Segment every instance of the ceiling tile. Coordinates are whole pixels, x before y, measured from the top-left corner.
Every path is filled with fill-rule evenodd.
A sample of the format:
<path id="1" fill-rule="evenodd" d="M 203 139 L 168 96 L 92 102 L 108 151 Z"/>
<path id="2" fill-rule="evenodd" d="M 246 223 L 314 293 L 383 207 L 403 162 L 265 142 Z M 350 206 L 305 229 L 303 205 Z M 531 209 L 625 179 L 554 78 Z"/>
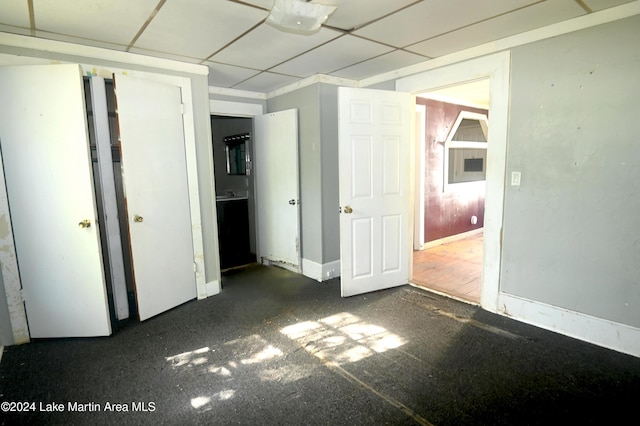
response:
<path id="1" fill-rule="evenodd" d="M 396 69 L 416 64 L 428 60 L 426 57 L 401 50 L 397 50 L 360 63 L 334 72 L 331 74 L 339 77 L 360 80 L 375 75 L 392 71 Z"/>
<path id="2" fill-rule="evenodd" d="M 584 2 L 593 12 L 598 11 L 617 6 L 628 3 L 631 3 L 636 0 L 584 0 Z"/>
<path id="3" fill-rule="evenodd" d="M 128 45 L 152 12 L 157 4 L 157 0 L 90 0 L 34 0 L 34 14 L 37 29 L 49 32 L 124 45 Z"/>
<path id="4" fill-rule="evenodd" d="M 157 51 L 180 54 L 190 57 L 205 59 L 244 33 L 267 16 L 267 12 L 229 1 L 193 0 L 182 0 L 178 1 L 167 1 L 140 37 L 135 45 L 139 47 Z"/>
<path id="5" fill-rule="evenodd" d="M 6 1 L 0 2 L 0 24 L 26 28 L 30 28 L 29 13 L 27 1 L 17 1 Z"/>
<path id="6" fill-rule="evenodd" d="M 209 85 L 213 86 L 230 88 L 239 83 L 260 73 L 260 71 L 256 70 L 238 67 L 206 61 L 204 64 L 208 66 L 210 71 L 209 74 Z"/>
<path id="7" fill-rule="evenodd" d="M 336 6 L 336 10 L 329 18 L 326 22 L 326 25 L 346 30 L 350 30 L 389 14 L 401 9 L 406 6 L 423 0 L 395 0 L 391 1 L 387 0 L 311 0 L 311 2 L 332 6 Z M 243 0 L 243 2 L 249 4 L 268 10 L 272 8 L 274 0 Z"/>
<path id="8" fill-rule="evenodd" d="M 198 64 L 202 62 L 202 60 L 198 58 L 192 58 L 176 54 L 161 52 L 157 52 L 139 48 L 130 48 L 129 52 L 143 55 L 168 59 L 183 62 L 194 63 L 198 63 Z"/>
<path id="9" fill-rule="evenodd" d="M 458 0 L 425 0 L 354 32 L 354 34 L 377 41 L 383 41 L 397 47 L 403 47 L 489 18 L 537 2 L 537 0 L 486 0 L 480 1 Z"/>
<path id="10" fill-rule="evenodd" d="M 321 29 L 318 33 L 306 36 L 280 31 L 269 25 L 263 24 L 209 59 L 212 61 L 241 66 L 263 69 L 267 69 L 281 63 L 294 56 L 298 55 L 341 35 L 339 32 L 327 29 Z"/>
<path id="11" fill-rule="evenodd" d="M 407 50 L 433 57 L 437 57 L 506 37 L 519 33 L 582 15 L 586 12 L 573 0 L 554 0 L 553 2 L 547 1 L 458 30 L 406 47 Z"/>
<path id="12" fill-rule="evenodd" d="M 319 0 L 317 3 L 336 6 L 336 10 L 329 18 L 326 22 L 327 25 L 332 26 L 346 30 L 350 30 L 389 14 L 399 10 L 406 6 L 416 2 L 416 0 L 396 0 L 392 1 L 386 0 Z"/>
<path id="13" fill-rule="evenodd" d="M 274 1 L 275 0 L 241 0 L 243 3 L 250 4 L 268 11 L 272 8 Z M 229 1 L 233 1 L 235 0 L 231 0 Z"/>
<path id="14" fill-rule="evenodd" d="M 296 82 L 298 78 L 283 75 L 266 72 L 263 72 L 233 87 L 233 88 L 241 90 L 254 91 L 266 93 Z"/>
<path id="15" fill-rule="evenodd" d="M 299 77 L 306 77 L 318 73 L 327 73 L 353 65 L 375 56 L 378 56 L 393 50 L 391 47 L 358 38 L 353 36 L 345 35 L 309 52 L 299 56 L 283 64 L 273 68 L 272 71 Z"/>

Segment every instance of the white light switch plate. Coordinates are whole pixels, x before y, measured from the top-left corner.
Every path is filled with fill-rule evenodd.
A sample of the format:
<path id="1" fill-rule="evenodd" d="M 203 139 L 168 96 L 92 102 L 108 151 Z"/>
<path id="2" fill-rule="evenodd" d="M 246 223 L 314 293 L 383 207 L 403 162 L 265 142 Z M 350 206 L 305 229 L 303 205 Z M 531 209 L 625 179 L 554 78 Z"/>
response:
<path id="1" fill-rule="evenodd" d="M 521 172 L 519 171 L 512 171 L 511 181 L 511 185 L 514 186 L 520 186 L 521 180 Z"/>

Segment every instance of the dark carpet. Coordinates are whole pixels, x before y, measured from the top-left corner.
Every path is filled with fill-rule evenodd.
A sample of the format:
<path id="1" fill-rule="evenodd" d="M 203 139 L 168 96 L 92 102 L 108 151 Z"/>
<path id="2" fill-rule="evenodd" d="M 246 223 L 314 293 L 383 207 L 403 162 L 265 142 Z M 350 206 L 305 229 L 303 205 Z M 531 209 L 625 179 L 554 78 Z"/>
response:
<path id="1" fill-rule="evenodd" d="M 425 424 L 452 425 L 637 424 L 637 402 L 640 395 L 640 359 L 611 351 L 482 311 L 477 308 L 407 286 L 344 299 L 340 298 L 338 279 L 320 283 L 275 267 L 256 266 L 224 275 L 222 294 L 200 301 L 190 302 L 145 322 L 132 321 L 117 329 L 111 337 L 43 340 L 6 348 L 0 364 L 0 400 L 4 409 L 22 409 L 28 412 L 0 412 L 0 424 L 85 425 L 113 424 L 308 425 L 398 425 Z"/>

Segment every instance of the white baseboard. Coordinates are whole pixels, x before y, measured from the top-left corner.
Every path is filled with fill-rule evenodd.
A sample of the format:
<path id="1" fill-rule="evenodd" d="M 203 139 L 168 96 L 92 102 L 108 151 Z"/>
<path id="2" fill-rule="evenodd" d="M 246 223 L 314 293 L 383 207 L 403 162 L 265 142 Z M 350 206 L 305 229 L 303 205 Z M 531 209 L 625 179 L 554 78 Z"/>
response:
<path id="1" fill-rule="evenodd" d="M 306 259 L 302 259 L 302 273 L 306 276 L 320 282 L 334 278 L 340 276 L 340 260 L 335 261 L 323 264 L 321 264 Z"/>
<path id="2" fill-rule="evenodd" d="M 479 228 L 473 230 L 443 238 L 436 240 L 425 242 L 422 249 L 425 249 L 449 243 L 466 238 L 479 234 L 484 232 L 484 228 Z"/>
<path id="3" fill-rule="evenodd" d="M 221 286 L 219 281 L 218 280 L 214 280 L 214 281 L 207 282 L 205 286 L 206 288 L 206 297 L 212 296 L 220 293 L 221 289 Z"/>
<path id="4" fill-rule="evenodd" d="M 535 326 L 624 353 L 640 357 L 640 328 L 635 327 L 549 305 L 521 298 L 516 296 L 500 293 L 498 299 L 498 313 Z"/>

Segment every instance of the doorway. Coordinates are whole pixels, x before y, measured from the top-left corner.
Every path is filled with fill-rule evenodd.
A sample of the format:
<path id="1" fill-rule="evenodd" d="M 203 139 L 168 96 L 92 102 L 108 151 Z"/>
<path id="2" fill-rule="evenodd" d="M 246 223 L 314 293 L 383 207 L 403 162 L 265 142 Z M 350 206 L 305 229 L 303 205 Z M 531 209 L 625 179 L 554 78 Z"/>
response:
<path id="1" fill-rule="evenodd" d="M 253 173 L 253 119 L 249 117 L 242 117 L 211 115 L 211 129 L 214 167 L 220 265 L 222 272 L 254 263 L 256 259 L 255 197 Z"/>
<path id="2" fill-rule="evenodd" d="M 416 127 L 418 146 L 416 170 L 416 206 L 412 280 L 415 285 L 473 304 L 480 304 L 483 266 L 483 238 L 485 203 L 488 129 L 488 120 L 490 101 L 490 79 L 482 79 L 419 94 L 416 98 L 418 109 L 417 119 L 425 121 Z"/>

